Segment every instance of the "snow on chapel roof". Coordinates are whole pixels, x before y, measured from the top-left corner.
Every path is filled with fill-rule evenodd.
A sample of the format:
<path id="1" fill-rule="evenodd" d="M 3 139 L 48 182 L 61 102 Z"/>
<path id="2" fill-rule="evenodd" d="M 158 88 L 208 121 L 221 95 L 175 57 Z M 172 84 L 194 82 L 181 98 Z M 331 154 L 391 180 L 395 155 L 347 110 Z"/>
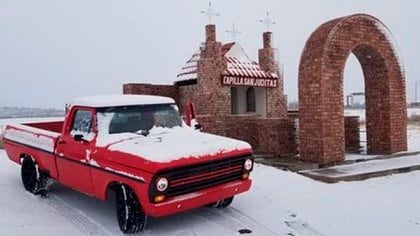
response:
<path id="1" fill-rule="evenodd" d="M 166 104 L 172 104 L 176 102 L 172 98 L 166 97 L 147 95 L 102 95 L 100 96 L 94 96 L 77 98 L 70 101 L 68 104 L 69 107 L 74 106 L 83 106 L 99 108 L 102 107 L 125 106 L 136 105 L 143 105 Z"/>
<path id="2" fill-rule="evenodd" d="M 228 76 L 257 78 L 278 79 L 278 74 L 268 72 L 262 69 L 260 65 L 248 57 L 241 46 L 235 42 L 231 42 L 222 45 L 221 51 L 223 56 L 227 59 L 227 68 L 222 75 Z M 187 62 L 184 67 L 182 67 L 181 71 L 177 76 L 180 82 L 181 81 L 197 79 L 197 62 L 200 58 L 200 51 L 197 51 Z"/>

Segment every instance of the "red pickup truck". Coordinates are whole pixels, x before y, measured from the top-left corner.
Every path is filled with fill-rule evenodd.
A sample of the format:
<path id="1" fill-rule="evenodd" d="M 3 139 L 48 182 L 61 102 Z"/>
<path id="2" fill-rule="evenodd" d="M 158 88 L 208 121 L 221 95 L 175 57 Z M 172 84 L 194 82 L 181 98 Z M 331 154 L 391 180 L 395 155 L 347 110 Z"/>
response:
<path id="1" fill-rule="evenodd" d="M 253 167 L 252 149 L 248 143 L 228 138 L 200 132 L 186 125 L 181 118 L 176 105 L 173 99 L 164 97 L 140 95 L 116 95 L 112 96 L 99 96 L 76 99 L 67 104 L 67 112 L 63 122 L 44 122 L 20 124 L 6 126 L 3 139 L 4 147 L 10 159 L 21 165 L 21 175 L 24 188 L 31 193 L 38 194 L 46 191 L 48 178 L 71 188 L 102 200 L 107 200 L 111 193 L 115 193 L 117 218 L 120 229 L 125 233 L 132 233 L 140 231 L 144 228 L 148 216 L 159 217 L 207 205 L 226 207 L 232 202 L 234 195 L 247 191 L 251 185 L 249 175 Z"/>

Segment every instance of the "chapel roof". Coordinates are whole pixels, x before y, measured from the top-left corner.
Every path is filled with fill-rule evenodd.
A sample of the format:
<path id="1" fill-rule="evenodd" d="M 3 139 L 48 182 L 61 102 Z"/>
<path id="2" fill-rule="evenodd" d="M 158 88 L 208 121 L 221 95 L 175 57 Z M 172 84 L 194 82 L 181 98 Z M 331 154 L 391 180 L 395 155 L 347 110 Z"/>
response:
<path id="1" fill-rule="evenodd" d="M 254 78 L 274 79 L 278 79 L 278 75 L 264 70 L 257 62 L 251 60 L 246 54 L 242 47 L 238 43 L 234 42 L 222 44 L 221 51 L 222 55 L 226 58 L 227 62 L 227 67 L 222 75 L 227 76 L 239 77 Z M 175 82 L 175 84 L 194 84 L 194 82 L 197 78 L 197 63 L 200 58 L 200 51 L 196 51 L 192 56 L 186 63 L 184 67 L 182 67 L 181 72 L 177 75 L 178 81 Z"/>

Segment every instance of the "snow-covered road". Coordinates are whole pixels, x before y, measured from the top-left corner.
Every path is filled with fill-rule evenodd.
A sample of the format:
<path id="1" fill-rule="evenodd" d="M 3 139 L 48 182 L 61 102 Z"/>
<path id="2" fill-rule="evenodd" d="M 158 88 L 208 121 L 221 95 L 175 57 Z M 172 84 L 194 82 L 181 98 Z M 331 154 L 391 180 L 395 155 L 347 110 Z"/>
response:
<path id="1" fill-rule="evenodd" d="M 222 210 L 204 208 L 159 219 L 150 219 L 146 230 L 141 235 L 239 235 L 238 230 L 249 229 L 256 235 L 420 235 L 420 205 L 418 201 L 420 194 L 420 172 L 415 172 L 357 182 L 332 184 L 320 183 L 291 172 L 287 172 L 257 164 L 253 173 L 254 184 L 251 191 L 237 197 L 231 207 Z M 18 235 L 30 233 L 32 235 L 104 235 L 120 235 L 112 203 L 104 203 L 56 184 L 52 186 L 50 198 L 46 199 L 26 193 L 21 185 L 19 166 L 8 160 L 4 151 L 0 150 L 0 235 Z"/>

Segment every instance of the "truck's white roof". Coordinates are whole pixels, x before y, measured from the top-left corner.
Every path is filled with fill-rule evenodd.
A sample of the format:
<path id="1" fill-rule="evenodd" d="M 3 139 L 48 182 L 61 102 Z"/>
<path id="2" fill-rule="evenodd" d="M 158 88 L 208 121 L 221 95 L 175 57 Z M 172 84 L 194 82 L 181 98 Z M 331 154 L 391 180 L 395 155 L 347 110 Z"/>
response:
<path id="1" fill-rule="evenodd" d="M 138 105 L 143 105 L 166 104 L 172 104 L 176 102 L 172 98 L 159 96 L 145 95 L 101 95 L 99 96 L 95 96 L 76 98 L 69 101 L 68 105 L 69 107 L 76 106 L 82 106 L 98 108 L 103 107 L 123 106 Z"/>

